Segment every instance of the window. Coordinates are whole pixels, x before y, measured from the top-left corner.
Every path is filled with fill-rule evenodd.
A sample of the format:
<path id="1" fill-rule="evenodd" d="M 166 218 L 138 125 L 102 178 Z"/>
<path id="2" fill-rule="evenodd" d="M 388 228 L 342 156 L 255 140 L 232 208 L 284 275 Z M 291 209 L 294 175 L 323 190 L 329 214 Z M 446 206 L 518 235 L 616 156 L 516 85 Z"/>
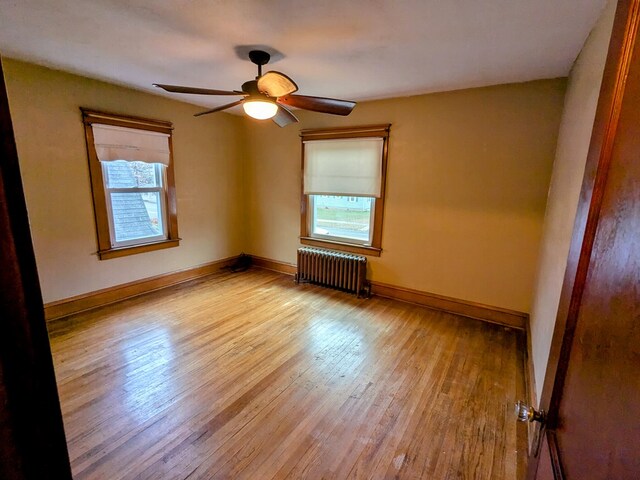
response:
<path id="1" fill-rule="evenodd" d="M 360 245 L 371 245 L 373 228 L 371 228 L 373 216 L 375 209 L 375 198 L 367 197 L 357 197 L 326 195 L 309 195 L 310 232 L 312 237 L 330 240 L 341 240 Z"/>
<path id="2" fill-rule="evenodd" d="M 101 260 L 179 245 L 171 142 L 172 124 L 167 122 L 109 114 L 82 109 L 88 152 L 98 244 L 98 254 Z"/>
<path id="3" fill-rule="evenodd" d="M 102 167 L 110 234 L 111 246 L 118 247 L 133 245 L 142 242 L 158 241 L 167 239 L 166 223 L 166 208 L 164 184 L 164 170 L 163 165 L 157 163 L 153 164 L 136 161 L 126 161 L 118 160 L 110 162 L 103 162 Z"/>
<path id="4" fill-rule="evenodd" d="M 335 129 L 303 130 L 301 134 L 303 145 L 303 172 L 301 226 L 301 243 L 357 253 L 379 256 L 381 251 L 381 238 L 388 142 L 390 125 L 369 126 Z"/>

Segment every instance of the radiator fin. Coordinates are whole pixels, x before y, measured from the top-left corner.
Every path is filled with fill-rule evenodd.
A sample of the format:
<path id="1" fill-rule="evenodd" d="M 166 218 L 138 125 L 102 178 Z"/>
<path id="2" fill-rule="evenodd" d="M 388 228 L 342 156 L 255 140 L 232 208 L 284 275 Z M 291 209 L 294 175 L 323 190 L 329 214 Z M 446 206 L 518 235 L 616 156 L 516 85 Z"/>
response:
<path id="1" fill-rule="evenodd" d="M 298 268 L 295 279 L 297 283 L 311 283 L 352 293 L 358 296 L 364 295 L 368 296 L 369 288 L 366 278 L 366 271 L 367 261 L 365 256 L 308 247 L 300 247 L 297 253 L 297 262 Z"/>

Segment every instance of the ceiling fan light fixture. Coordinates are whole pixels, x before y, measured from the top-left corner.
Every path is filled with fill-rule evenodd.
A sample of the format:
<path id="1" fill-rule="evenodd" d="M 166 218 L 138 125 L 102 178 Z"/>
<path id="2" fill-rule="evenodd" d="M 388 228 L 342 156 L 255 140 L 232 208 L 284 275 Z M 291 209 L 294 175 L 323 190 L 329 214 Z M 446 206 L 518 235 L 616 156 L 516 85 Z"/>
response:
<path id="1" fill-rule="evenodd" d="M 284 127 L 292 123 L 297 123 L 299 119 L 286 107 L 291 107 L 323 113 L 345 116 L 350 114 L 356 104 L 355 102 L 331 98 L 317 97 L 302 95 L 293 95 L 298 89 L 296 83 L 289 77 L 281 72 L 271 71 L 262 74 L 262 67 L 269 62 L 270 54 L 262 50 L 253 50 L 248 53 L 250 61 L 258 66 L 258 74 L 255 79 L 244 82 L 240 90 L 221 90 L 165 84 L 153 84 L 168 92 L 184 94 L 238 96 L 243 98 L 196 114 L 196 117 L 230 109 L 242 103 L 246 115 L 259 120 L 271 119 L 280 127 Z"/>
<path id="2" fill-rule="evenodd" d="M 275 102 L 261 98 L 257 98 L 253 99 L 249 98 L 243 102 L 243 108 L 247 115 L 255 119 L 262 120 L 271 118 L 275 116 L 278 110 L 278 107 Z"/>

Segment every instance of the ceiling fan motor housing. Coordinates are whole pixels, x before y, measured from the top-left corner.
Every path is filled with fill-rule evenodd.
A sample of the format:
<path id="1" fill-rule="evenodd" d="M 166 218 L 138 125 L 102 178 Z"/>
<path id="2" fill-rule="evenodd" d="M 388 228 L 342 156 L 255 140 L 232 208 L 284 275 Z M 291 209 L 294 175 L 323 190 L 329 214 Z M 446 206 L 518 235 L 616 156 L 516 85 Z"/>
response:
<path id="1" fill-rule="evenodd" d="M 258 88 L 257 84 L 257 80 L 252 80 L 244 83 L 243 83 L 242 87 L 242 91 L 249 94 L 250 95 L 260 95 L 261 93 Z"/>

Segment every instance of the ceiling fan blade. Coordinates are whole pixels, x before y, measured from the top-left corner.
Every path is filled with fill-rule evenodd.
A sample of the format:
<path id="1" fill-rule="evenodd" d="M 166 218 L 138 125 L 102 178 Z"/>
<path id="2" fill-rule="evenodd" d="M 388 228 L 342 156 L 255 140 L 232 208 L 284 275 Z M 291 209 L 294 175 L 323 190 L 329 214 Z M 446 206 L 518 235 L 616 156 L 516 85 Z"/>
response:
<path id="1" fill-rule="evenodd" d="M 298 95 L 286 95 L 277 99 L 277 102 L 290 106 L 302 109 L 331 114 L 344 116 L 349 115 L 355 106 L 356 102 L 329 98 Z"/>
<path id="2" fill-rule="evenodd" d="M 290 111 L 282 105 L 278 105 L 278 110 L 276 114 L 272 119 L 274 123 L 275 123 L 280 127 L 284 127 L 292 123 L 297 123 L 298 121 L 297 117 Z"/>
<path id="3" fill-rule="evenodd" d="M 288 95 L 298 90 L 297 86 L 293 80 L 287 76 L 277 71 L 269 71 L 260 77 L 257 81 L 258 90 L 272 97 L 278 97 Z"/>
<path id="4" fill-rule="evenodd" d="M 237 101 L 208 110 L 194 114 L 196 117 L 220 111 L 230 108 L 231 108 L 244 102 L 246 100 L 242 99 Z"/>
<path id="5" fill-rule="evenodd" d="M 172 85 L 164 84 L 154 84 L 154 86 L 158 87 L 166 91 L 174 93 L 198 94 L 201 95 L 241 95 L 246 96 L 247 94 L 243 92 L 218 90 L 201 88 Z"/>

